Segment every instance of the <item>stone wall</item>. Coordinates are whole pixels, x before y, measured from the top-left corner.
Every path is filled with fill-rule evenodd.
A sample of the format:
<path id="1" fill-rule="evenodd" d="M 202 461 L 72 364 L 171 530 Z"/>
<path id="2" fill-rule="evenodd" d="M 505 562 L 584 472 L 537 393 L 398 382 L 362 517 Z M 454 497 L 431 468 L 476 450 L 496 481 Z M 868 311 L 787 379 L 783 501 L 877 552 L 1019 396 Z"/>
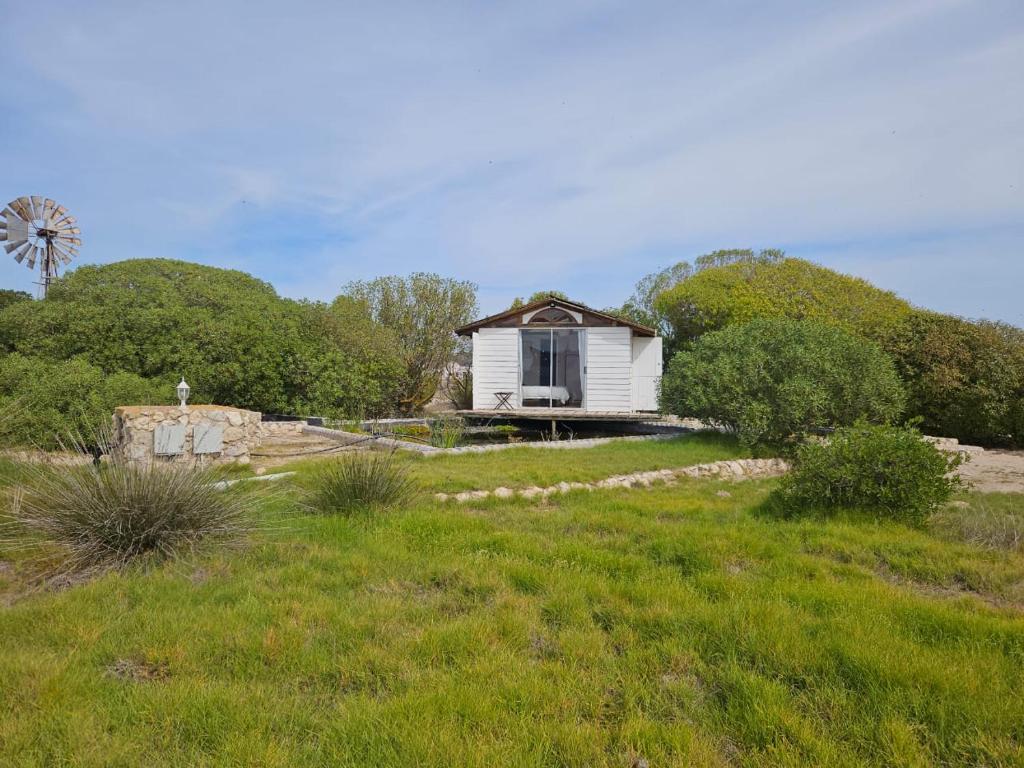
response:
<path id="1" fill-rule="evenodd" d="M 156 460 L 172 462 L 236 462 L 246 464 L 250 461 L 250 450 L 258 446 L 262 438 L 261 413 L 213 405 L 190 405 L 183 408 L 179 406 L 123 406 L 116 409 L 113 416 L 112 435 L 112 451 L 117 456 L 134 461 L 147 463 Z"/>
<path id="2" fill-rule="evenodd" d="M 307 421 L 273 421 L 262 422 L 260 426 L 260 432 L 263 437 L 272 437 L 286 435 L 294 435 L 301 434 L 308 425 Z"/>

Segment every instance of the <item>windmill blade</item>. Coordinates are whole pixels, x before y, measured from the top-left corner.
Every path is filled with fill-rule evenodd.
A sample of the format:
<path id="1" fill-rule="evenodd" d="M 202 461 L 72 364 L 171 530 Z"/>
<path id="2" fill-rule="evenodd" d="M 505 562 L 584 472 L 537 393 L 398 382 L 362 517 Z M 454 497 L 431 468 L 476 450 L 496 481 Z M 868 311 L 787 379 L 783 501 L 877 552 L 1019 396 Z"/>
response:
<path id="1" fill-rule="evenodd" d="M 29 227 L 28 222 L 21 218 L 14 211 L 8 210 L 5 213 L 7 229 L 7 241 L 13 241 L 24 240 L 28 238 L 29 234 Z"/>
<path id="2" fill-rule="evenodd" d="M 73 258 L 79 252 L 77 247 L 63 242 L 56 242 L 51 246 L 55 249 L 57 249 Z"/>
<path id="3" fill-rule="evenodd" d="M 53 251 L 55 254 L 65 266 L 71 263 L 72 259 L 72 256 L 64 251 L 60 246 L 54 245 L 53 247 Z"/>
<path id="4" fill-rule="evenodd" d="M 68 236 L 60 235 L 59 234 L 58 238 L 62 243 L 71 244 L 79 246 L 83 243 L 80 238 Z"/>
<path id="5" fill-rule="evenodd" d="M 31 196 L 31 202 L 35 219 L 43 219 L 43 196 Z"/>
<path id="6" fill-rule="evenodd" d="M 4 246 L 5 250 L 8 254 L 24 245 L 27 241 L 27 239 L 21 239 L 21 240 L 10 242 Z"/>
<path id="7" fill-rule="evenodd" d="M 24 243 L 14 256 L 15 260 L 20 263 L 24 260 L 25 256 L 34 250 L 35 246 L 30 243 Z M 34 266 L 34 256 L 29 265 L 30 267 Z"/>
<path id="8" fill-rule="evenodd" d="M 43 216 L 42 216 L 45 228 L 52 228 L 54 218 L 53 215 L 53 210 L 56 204 L 51 198 L 45 198 L 43 205 Z"/>
<path id="9" fill-rule="evenodd" d="M 27 198 L 18 198 L 11 201 L 8 205 L 11 210 L 21 219 L 27 221 L 31 218 L 24 206 L 24 202 L 27 202 Z"/>
<path id="10" fill-rule="evenodd" d="M 62 229 L 58 231 L 58 236 L 69 236 L 81 234 L 81 230 L 77 227 L 68 227 Z"/>
<path id="11" fill-rule="evenodd" d="M 39 248 L 30 244 L 27 251 L 28 255 L 27 265 L 29 269 L 34 269 L 39 252 Z"/>
<path id="12" fill-rule="evenodd" d="M 71 216 L 67 216 L 54 223 L 54 228 L 59 229 L 64 228 L 68 226 L 73 226 L 76 222 L 75 217 Z"/>

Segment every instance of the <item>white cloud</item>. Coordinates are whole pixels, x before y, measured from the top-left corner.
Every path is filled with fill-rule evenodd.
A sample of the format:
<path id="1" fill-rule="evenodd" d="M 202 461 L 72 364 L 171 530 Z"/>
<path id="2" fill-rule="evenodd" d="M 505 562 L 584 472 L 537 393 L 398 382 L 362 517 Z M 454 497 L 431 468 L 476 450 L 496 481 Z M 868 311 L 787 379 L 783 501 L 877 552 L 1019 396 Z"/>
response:
<path id="1" fill-rule="evenodd" d="M 906 244 L 926 235 L 954 254 L 988 253 L 985 267 L 1002 278 L 960 285 L 956 311 L 1011 317 L 1024 270 L 1018 257 L 1024 245 L 1024 8 L 1012 1 L 910 1 L 855 4 L 738 3 L 701 10 L 672 3 L 385 4 L 145 3 L 50 4 L 11 17 L 0 56 L 10 57 L 25 99 L 13 127 L 0 129 L 0 159 L 8 170 L 9 197 L 38 188 L 80 210 L 85 231 L 84 258 L 102 260 L 154 254 L 228 262 L 274 281 L 284 293 L 329 296 L 348 278 L 427 268 L 475 279 L 494 303 L 539 287 L 586 288 L 582 299 L 605 305 L 625 298 L 631 282 L 675 254 L 685 259 L 713 246 L 815 244 L 802 252 L 829 261 L 843 243 L 871 241 L 877 254 L 924 267 L 928 256 Z M 955 260 L 928 265 L 936 279 L 963 280 Z M 63 108 L 55 113 L 31 94 L 50 92 Z M 897 270 L 874 270 L 876 280 L 901 282 Z M 4 264 L 7 282 L 27 278 Z M 991 252 L 991 231 L 999 231 L 1000 250 Z"/>

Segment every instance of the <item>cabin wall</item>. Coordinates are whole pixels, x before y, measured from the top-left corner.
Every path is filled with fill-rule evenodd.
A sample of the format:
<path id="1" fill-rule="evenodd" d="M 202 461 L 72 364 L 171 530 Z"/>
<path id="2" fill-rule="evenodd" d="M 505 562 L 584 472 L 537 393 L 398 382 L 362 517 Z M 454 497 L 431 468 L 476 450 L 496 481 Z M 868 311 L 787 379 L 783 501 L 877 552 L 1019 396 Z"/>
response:
<path id="1" fill-rule="evenodd" d="M 473 408 L 479 410 L 489 410 L 497 407 L 497 400 L 494 393 L 500 391 L 509 391 L 514 393 L 509 402 L 514 407 L 519 407 L 519 335 L 518 328 L 482 328 L 473 334 Z"/>
<path id="2" fill-rule="evenodd" d="M 662 368 L 662 339 L 658 337 L 633 336 L 632 341 L 632 407 L 634 411 L 657 411 L 659 407 L 658 399 Z"/>
<path id="3" fill-rule="evenodd" d="M 632 409 L 632 351 L 631 344 L 632 330 L 628 327 L 588 327 L 586 331 L 586 389 L 585 410 L 621 413 L 629 413 Z"/>

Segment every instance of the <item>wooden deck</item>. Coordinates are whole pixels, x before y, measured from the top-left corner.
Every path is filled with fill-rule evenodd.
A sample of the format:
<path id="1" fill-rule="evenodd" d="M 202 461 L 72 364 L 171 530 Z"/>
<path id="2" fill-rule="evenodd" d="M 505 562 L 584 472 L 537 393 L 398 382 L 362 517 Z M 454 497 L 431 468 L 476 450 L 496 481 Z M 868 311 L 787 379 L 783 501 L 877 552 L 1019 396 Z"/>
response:
<path id="1" fill-rule="evenodd" d="M 461 410 L 457 411 L 458 415 L 469 418 L 514 420 L 559 421 L 584 421 L 629 422 L 635 423 L 660 420 L 662 416 L 652 412 L 614 412 L 588 411 L 576 408 L 518 408 L 514 409 Z"/>

